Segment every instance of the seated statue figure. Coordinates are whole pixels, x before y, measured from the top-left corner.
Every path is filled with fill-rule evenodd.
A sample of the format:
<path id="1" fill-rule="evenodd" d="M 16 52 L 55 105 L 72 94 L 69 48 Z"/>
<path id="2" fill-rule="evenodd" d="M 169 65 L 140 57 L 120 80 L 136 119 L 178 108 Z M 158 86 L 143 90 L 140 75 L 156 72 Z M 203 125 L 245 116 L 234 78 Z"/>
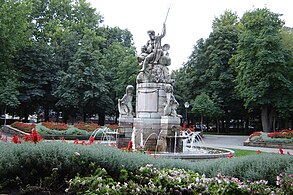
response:
<path id="1" fill-rule="evenodd" d="M 165 87 L 164 92 L 165 90 L 166 96 L 166 103 L 164 109 L 164 114 L 162 115 L 166 116 L 181 117 L 181 116 L 177 114 L 177 111 L 176 111 L 179 105 L 179 104 L 175 98 L 173 94 L 173 88 L 171 84 L 167 84 Z"/>
<path id="2" fill-rule="evenodd" d="M 133 116 L 133 109 L 132 105 L 133 93 L 134 87 L 132 85 L 128 85 L 126 88 L 126 92 L 122 98 L 120 99 L 118 99 L 118 108 L 120 116 L 125 115 L 129 116 Z"/>

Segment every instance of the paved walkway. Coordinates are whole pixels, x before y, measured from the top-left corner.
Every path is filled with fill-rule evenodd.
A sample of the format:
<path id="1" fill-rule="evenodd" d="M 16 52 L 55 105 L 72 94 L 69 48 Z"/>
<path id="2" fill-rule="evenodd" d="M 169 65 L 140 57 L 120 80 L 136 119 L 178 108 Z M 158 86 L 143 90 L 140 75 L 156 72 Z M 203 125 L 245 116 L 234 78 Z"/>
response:
<path id="1" fill-rule="evenodd" d="M 275 153 L 279 153 L 279 149 L 277 148 L 270 148 L 258 147 L 244 146 L 243 143 L 246 139 L 247 141 L 248 136 L 220 135 L 205 135 L 204 133 L 203 137 L 203 141 L 205 145 L 205 146 L 210 147 L 225 148 L 236 149 L 251 150 L 255 151 L 259 150 L 264 152 Z M 283 149 L 284 153 L 290 152 L 291 155 L 293 155 L 293 150 L 291 149 Z"/>

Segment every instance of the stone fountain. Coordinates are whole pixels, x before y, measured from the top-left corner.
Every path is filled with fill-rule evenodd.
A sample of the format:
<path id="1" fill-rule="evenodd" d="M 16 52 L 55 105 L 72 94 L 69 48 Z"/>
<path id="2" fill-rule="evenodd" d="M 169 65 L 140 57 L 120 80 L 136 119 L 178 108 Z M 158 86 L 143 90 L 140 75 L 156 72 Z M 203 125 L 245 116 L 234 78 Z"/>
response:
<path id="1" fill-rule="evenodd" d="M 173 81 L 170 76 L 168 66 L 171 66 L 171 59 L 168 52 L 170 48 L 169 44 L 161 45 L 162 39 L 166 33 L 166 27 L 165 23 L 161 34 L 156 35 L 153 29 L 147 32 L 150 38 L 146 44 L 141 49 L 141 53 L 138 57 L 138 62 L 141 66 L 141 69 L 137 77 L 136 91 L 135 114 L 133 112 L 132 103 L 131 103 L 133 94 L 134 86 L 127 86 L 125 95 L 120 99 L 118 101 L 120 133 L 124 134 L 124 138 L 131 138 L 132 132 L 135 127 L 136 130 L 139 143 L 135 143 L 136 145 L 144 143 L 143 144 L 144 149 L 153 151 L 156 150 L 163 152 L 167 151 L 167 137 L 174 137 L 180 126 L 180 115 L 177 114 L 176 110 L 179 105 L 173 94 Z"/>
<path id="2" fill-rule="evenodd" d="M 119 133 L 120 135 L 117 141 L 118 147 L 127 147 L 128 142 L 131 140 L 134 146 L 139 146 L 144 148 L 144 150 L 165 154 L 173 154 L 183 153 L 184 140 L 186 144 L 187 136 L 180 134 L 179 130 L 181 117 L 176 111 L 179 105 L 174 96 L 173 91 L 173 87 L 174 81 L 171 79 L 168 68 L 171 64 L 171 59 L 168 52 L 170 45 L 166 44 L 162 45 L 162 39 L 166 34 L 166 26 L 164 22 L 162 33 L 156 35 L 154 31 L 150 30 L 147 32 L 150 38 L 144 46 L 142 46 L 140 55 L 137 58 L 141 68 L 137 76 L 136 83 L 136 91 L 135 114 L 133 111 L 132 102 L 133 98 L 134 88 L 131 84 L 127 86 L 125 95 L 120 99 L 118 100 L 119 118 Z"/>

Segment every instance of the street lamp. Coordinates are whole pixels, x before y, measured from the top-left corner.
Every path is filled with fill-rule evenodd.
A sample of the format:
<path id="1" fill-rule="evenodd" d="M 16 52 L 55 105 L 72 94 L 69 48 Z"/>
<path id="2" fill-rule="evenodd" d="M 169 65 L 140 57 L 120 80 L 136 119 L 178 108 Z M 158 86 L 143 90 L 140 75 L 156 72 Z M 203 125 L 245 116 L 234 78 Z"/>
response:
<path id="1" fill-rule="evenodd" d="M 187 127 L 189 127 L 188 120 L 188 109 L 190 105 L 187 101 L 186 103 L 185 101 L 184 106 L 186 109 L 186 123 Z"/>

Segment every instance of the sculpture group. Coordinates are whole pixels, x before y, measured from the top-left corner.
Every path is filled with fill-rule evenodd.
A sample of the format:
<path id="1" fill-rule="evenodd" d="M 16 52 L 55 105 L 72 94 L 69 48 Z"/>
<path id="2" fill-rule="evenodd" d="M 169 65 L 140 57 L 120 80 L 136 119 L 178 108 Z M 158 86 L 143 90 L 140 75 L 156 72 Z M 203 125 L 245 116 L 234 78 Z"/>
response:
<path id="1" fill-rule="evenodd" d="M 170 45 L 168 44 L 161 45 L 162 39 L 166 34 L 166 26 L 164 23 L 163 27 L 162 34 L 155 35 L 155 31 L 151 30 L 147 31 L 150 39 L 148 40 L 146 44 L 141 47 L 141 54 L 137 58 L 138 62 L 141 66 L 141 69 L 137 77 L 137 84 L 142 83 L 166 83 L 165 90 L 167 96 L 163 115 L 168 116 L 178 116 L 176 110 L 179 105 L 175 98 L 173 94 L 173 86 L 172 86 L 174 82 L 171 78 L 168 67 L 171 65 L 171 59 L 169 56 L 168 50 L 170 49 Z M 134 87 L 131 85 L 126 86 L 126 92 L 122 99 L 118 99 L 118 109 L 121 117 L 123 115 L 131 116 L 133 115 L 132 102 L 131 104 Z"/>
<path id="2" fill-rule="evenodd" d="M 137 77 L 137 83 L 146 83 L 150 82 L 161 83 L 172 83 L 171 76 L 170 78 L 168 66 L 171 65 L 171 59 L 169 56 L 168 50 L 170 49 L 170 45 L 169 44 L 165 44 L 162 46 L 161 42 L 163 37 L 166 35 L 166 26 L 164 23 L 163 27 L 162 34 L 155 35 L 155 31 L 151 30 L 148 31 L 149 39 L 146 44 L 141 47 L 141 53 L 138 57 L 138 61 L 142 67 Z"/>
<path id="3" fill-rule="evenodd" d="M 177 114 L 177 109 L 179 105 L 173 93 L 173 86 L 174 82 L 171 78 L 168 67 L 171 65 L 171 59 L 168 52 L 170 48 L 170 44 L 162 44 L 162 40 L 166 33 L 166 26 L 164 22 L 162 33 L 156 35 L 154 30 L 147 31 L 149 38 L 146 44 L 141 47 L 141 53 L 137 56 L 138 63 L 141 67 L 136 80 L 136 90 L 135 113 L 133 113 L 132 103 L 134 87 L 129 84 L 126 88 L 126 92 L 122 98 L 118 100 L 119 118 L 119 124 L 121 132 L 125 135 L 125 139 L 139 132 L 141 143 L 145 143 L 143 138 L 148 138 L 148 143 L 143 146 L 150 150 L 156 150 L 151 147 L 160 143 L 161 151 L 165 151 L 167 144 L 167 137 L 174 136 L 175 129 L 179 129 L 181 116 Z"/>

